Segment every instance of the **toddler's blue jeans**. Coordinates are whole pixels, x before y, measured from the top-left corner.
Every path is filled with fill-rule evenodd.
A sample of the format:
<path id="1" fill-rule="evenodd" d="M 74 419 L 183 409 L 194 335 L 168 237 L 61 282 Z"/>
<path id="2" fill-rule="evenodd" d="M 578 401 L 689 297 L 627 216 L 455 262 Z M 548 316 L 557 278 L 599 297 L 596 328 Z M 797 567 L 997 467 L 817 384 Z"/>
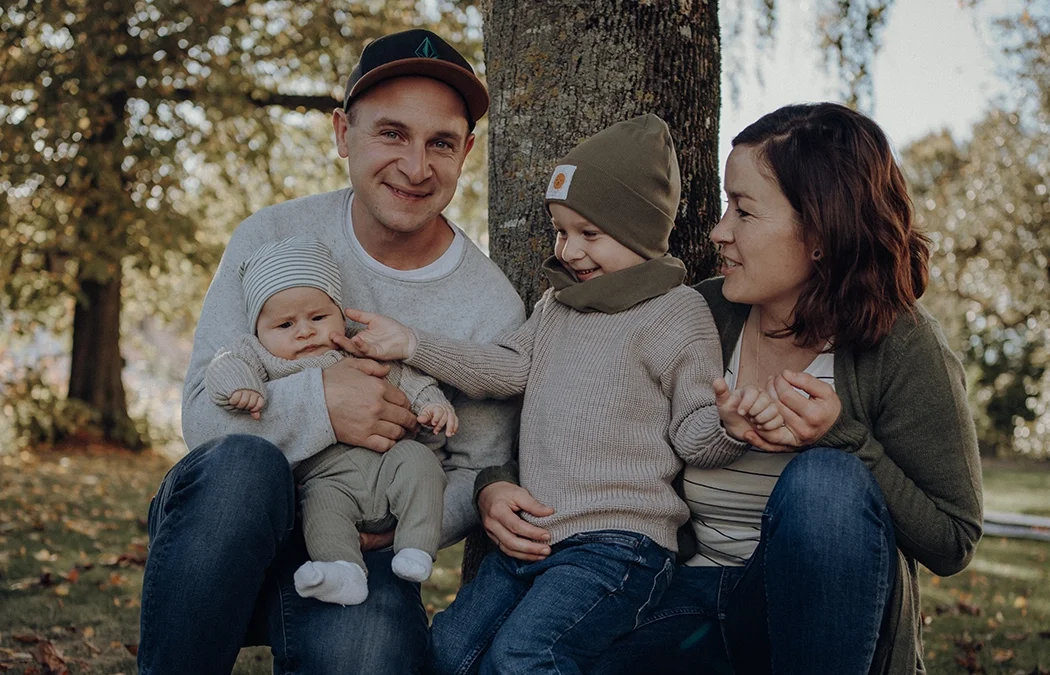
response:
<path id="1" fill-rule="evenodd" d="M 634 629 L 666 590 L 673 572 L 673 554 L 643 535 L 613 529 L 576 534 L 552 547 L 552 553 L 541 562 L 522 562 L 499 552 L 489 554 L 482 563 L 476 578 L 462 589 L 449 608 L 433 619 L 429 668 L 438 675 L 463 675 L 469 673 L 512 675 L 574 674 L 584 672 L 615 639 Z"/>

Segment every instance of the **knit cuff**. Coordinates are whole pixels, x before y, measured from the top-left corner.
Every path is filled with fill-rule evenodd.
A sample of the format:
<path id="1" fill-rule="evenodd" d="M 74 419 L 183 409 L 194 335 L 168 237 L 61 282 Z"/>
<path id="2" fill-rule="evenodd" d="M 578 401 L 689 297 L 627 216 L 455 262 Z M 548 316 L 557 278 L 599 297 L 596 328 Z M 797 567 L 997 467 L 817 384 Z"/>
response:
<path id="1" fill-rule="evenodd" d="M 508 482 L 519 485 L 519 468 L 517 460 L 512 460 L 502 465 L 487 467 L 480 470 L 475 478 L 473 496 L 473 503 L 476 511 L 480 493 L 486 486 L 499 482 Z"/>
<path id="2" fill-rule="evenodd" d="M 233 409 L 230 403 L 230 399 L 234 392 L 241 390 L 251 390 L 265 396 L 266 392 L 266 387 L 264 382 L 249 364 L 232 352 L 225 352 L 217 355 L 206 369 L 204 381 L 205 387 L 212 402 L 227 409 Z"/>
<path id="3" fill-rule="evenodd" d="M 855 453 L 859 451 L 865 443 L 870 435 L 867 427 L 858 421 L 840 417 L 822 439 L 812 443 L 810 447 L 826 447 L 843 449 L 848 452 Z"/>

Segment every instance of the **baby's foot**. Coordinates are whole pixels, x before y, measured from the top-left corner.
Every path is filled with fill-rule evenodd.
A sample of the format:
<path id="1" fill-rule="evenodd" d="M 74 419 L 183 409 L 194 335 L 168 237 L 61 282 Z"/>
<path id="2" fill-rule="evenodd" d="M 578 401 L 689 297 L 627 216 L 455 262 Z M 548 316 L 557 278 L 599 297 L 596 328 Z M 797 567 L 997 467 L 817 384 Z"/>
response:
<path id="1" fill-rule="evenodd" d="M 343 605 L 356 605 L 364 602 L 368 595 L 367 579 L 364 571 L 358 564 L 345 561 L 325 562 L 307 561 L 294 574 L 294 586 L 301 597 L 313 597 L 325 602 Z"/>
<path id="2" fill-rule="evenodd" d="M 431 556 L 423 550 L 412 548 L 404 548 L 396 554 L 392 560 L 391 566 L 394 573 L 399 577 L 406 580 L 417 582 L 425 581 L 431 575 L 433 563 Z"/>

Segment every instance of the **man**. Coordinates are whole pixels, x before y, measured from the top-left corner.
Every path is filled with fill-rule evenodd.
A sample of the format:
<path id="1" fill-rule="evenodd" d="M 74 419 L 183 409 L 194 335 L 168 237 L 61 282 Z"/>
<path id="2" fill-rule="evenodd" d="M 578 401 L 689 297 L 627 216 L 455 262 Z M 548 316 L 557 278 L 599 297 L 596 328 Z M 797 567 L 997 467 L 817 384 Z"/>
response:
<path id="1" fill-rule="evenodd" d="M 388 314 L 414 327 L 472 340 L 488 340 L 524 321 L 524 307 L 504 275 L 441 213 L 453 197 L 465 158 L 473 145 L 473 123 L 487 111 L 488 95 L 466 60 L 438 36 L 422 29 L 382 37 L 365 48 L 348 81 L 344 105 L 332 114 L 337 150 L 347 160 L 352 188 L 304 198 L 265 208 L 244 221 L 233 234 L 205 299 L 184 388 L 183 433 L 191 452 L 170 470 L 149 509 L 151 547 L 144 577 L 139 658 L 140 673 L 229 673 L 243 644 L 271 644 L 278 673 L 409 673 L 419 667 L 426 644 L 426 617 L 416 585 L 391 574 L 389 549 L 367 551 L 369 598 L 364 604 L 347 607 L 302 598 L 295 592 L 291 574 L 306 559 L 290 466 L 339 441 L 383 453 L 416 425 L 404 394 L 381 379 L 385 367 L 348 358 L 323 371 L 311 370 L 267 383 L 266 404 L 259 420 L 216 407 L 204 393 L 203 372 L 218 348 L 249 329 L 238 268 L 258 246 L 294 235 L 314 237 L 328 246 L 341 270 L 345 301 L 351 306 Z M 460 417 L 460 431 L 448 441 L 441 459 L 450 483 L 445 493 L 442 545 L 458 541 L 477 521 L 470 501 L 476 468 L 502 463 L 511 456 L 517 421 L 515 402 L 474 401 L 454 391 L 450 397 Z M 365 548 L 389 545 L 390 535 L 364 537 Z"/>

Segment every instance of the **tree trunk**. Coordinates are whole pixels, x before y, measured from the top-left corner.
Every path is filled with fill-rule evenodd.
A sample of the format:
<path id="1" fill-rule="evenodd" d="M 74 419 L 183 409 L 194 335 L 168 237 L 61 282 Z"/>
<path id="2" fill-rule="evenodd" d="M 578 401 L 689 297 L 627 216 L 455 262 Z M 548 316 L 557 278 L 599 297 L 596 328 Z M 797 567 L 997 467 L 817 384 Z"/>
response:
<path id="1" fill-rule="evenodd" d="M 694 281 L 710 276 L 716 256 L 706 236 L 719 215 L 718 158 L 718 122 L 720 107 L 720 43 L 716 0 L 684 0 L 648 3 L 635 0 L 582 1 L 548 0 L 534 1 L 492 0 L 486 11 L 484 30 L 487 78 L 492 98 L 490 117 L 489 222 L 491 255 L 515 285 L 530 311 L 545 286 L 538 266 L 552 251 L 553 233 L 543 207 L 543 194 L 556 161 L 583 139 L 612 123 L 651 111 L 667 120 L 678 151 L 683 187 L 681 205 L 671 241 L 671 253 L 685 260 Z"/>
<path id="2" fill-rule="evenodd" d="M 68 397 L 86 403 L 100 414 L 103 438 L 135 446 L 139 440 L 135 435 L 127 410 L 125 393 L 121 377 L 123 362 L 119 347 L 121 299 L 121 279 L 119 269 L 111 279 L 103 282 L 87 279 L 80 280 L 81 292 L 74 311 L 72 353 Z"/>
<path id="3" fill-rule="evenodd" d="M 659 114 L 668 124 L 676 144 L 682 177 L 682 199 L 671 240 L 671 252 L 685 261 L 693 282 L 712 275 L 716 252 L 706 236 L 719 217 L 718 129 L 721 63 L 717 0 L 670 0 L 659 2 L 632 0 L 576 1 L 560 0 L 492 0 L 486 8 L 484 30 L 487 79 L 492 99 L 489 121 L 489 230 L 491 255 L 513 283 L 530 311 L 544 290 L 540 263 L 553 252 L 553 232 L 543 207 L 543 194 L 556 161 L 583 139 L 613 123 L 647 112 Z M 474 577 L 489 540 L 480 534 L 468 538 L 462 570 L 464 582 Z"/>

